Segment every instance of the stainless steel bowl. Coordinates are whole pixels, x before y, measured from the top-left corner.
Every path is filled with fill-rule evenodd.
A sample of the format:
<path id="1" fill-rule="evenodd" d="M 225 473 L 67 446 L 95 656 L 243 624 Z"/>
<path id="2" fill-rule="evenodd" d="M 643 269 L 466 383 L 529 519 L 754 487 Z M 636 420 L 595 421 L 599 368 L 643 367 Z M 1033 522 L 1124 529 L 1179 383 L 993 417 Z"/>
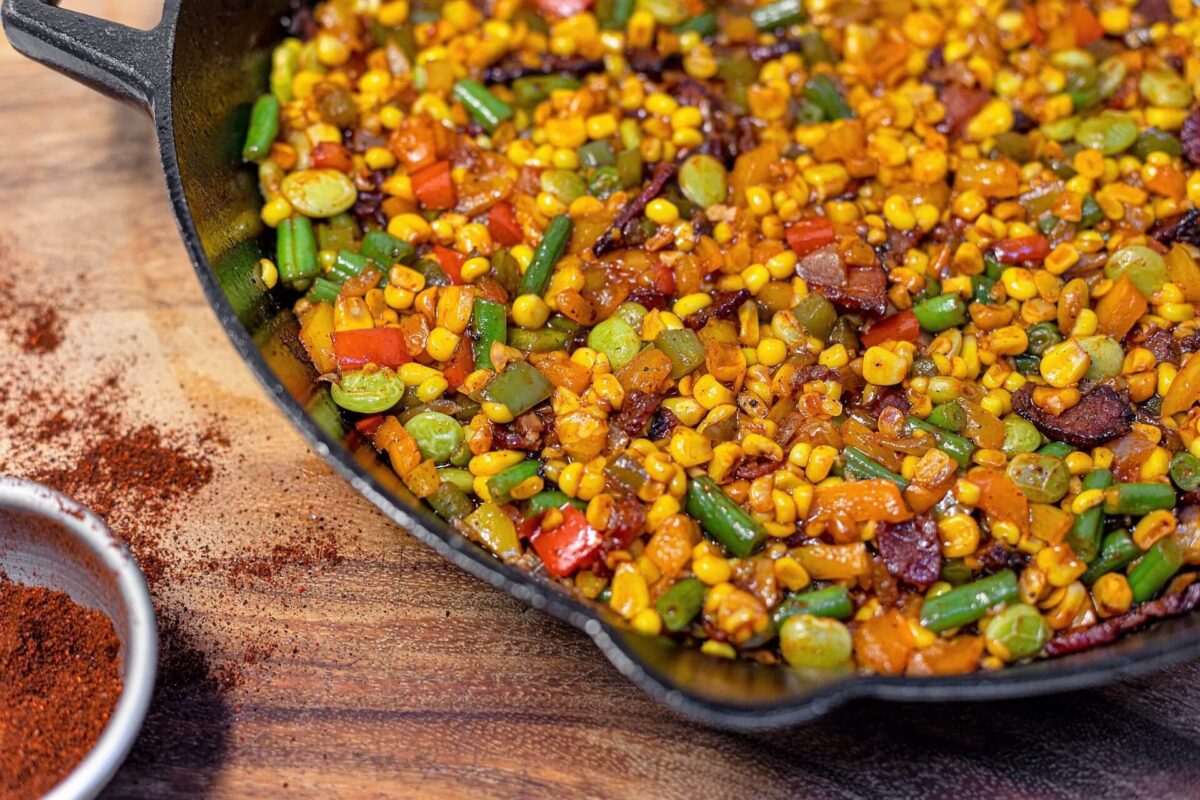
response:
<path id="1" fill-rule="evenodd" d="M 80 605 L 101 611 L 111 619 L 121 644 L 123 689 L 111 719 L 93 750 L 69 775 L 46 795 L 44 800 L 81 800 L 96 797 L 112 778 L 132 747 L 148 710 L 155 681 L 158 643 L 155 617 L 145 579 L 129 552 L 98 517 L 76 502 L 40 484 L 11 477 L 0 477 L 0 570 L 14 582 L 64 591 Z"/>

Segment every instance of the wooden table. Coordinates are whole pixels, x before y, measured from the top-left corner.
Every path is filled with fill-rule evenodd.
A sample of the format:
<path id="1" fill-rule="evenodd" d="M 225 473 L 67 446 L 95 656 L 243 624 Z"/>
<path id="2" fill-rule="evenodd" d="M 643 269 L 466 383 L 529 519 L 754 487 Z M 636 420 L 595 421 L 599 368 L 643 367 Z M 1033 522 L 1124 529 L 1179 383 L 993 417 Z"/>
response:
<path id="1" fill-rule="evenodd" d="M 135 751 L 110 788 L 111 797 L 393 797 L 398 796 L 681 797 L 1195 796 L 1200 789 L 1200 670 L 1192 664 L 1108 689 L 1019 702 L 927 707 L 859 703 L 811 726 L 768 735 L 740 736 L 709 730 L 679 719 L 626 683 L 580 633 L 460 573 L 394 526 L 332 473 L 290 429 L 234 354 L 200 294 L 170 214 L 147 120 L 15 55 L 0 44 L 0 275 L 18 273 L 22 288 L 44 284 L 49 299 L 64 286 L 64 343 L 54 354 L 34 361 L 0 335 L 6 385 L 19 392 L 32 375 L 56 394 L 72 394 L 103 370 L 121 375 L 125 419 L 187 430 L 214 421 L 233 444 L 214 453 L 215 476 L 163 530 L 164 541 L 193 567 L 156 588 L 159 604 L 183 621 L 175 638 L 205 654 L 210 673 L 236 678 L 228 689 L 198 673 L 194 682 L 160 696 Z M 342 560 L 233 588 L 227 570 L 231 556 L 267 553 L 272 543 L 319 529 L 335 537 Z M 92 0 L 71 5 L 125 21 L 153 24 L 157 0 Z M 0 472 L 32 473 L 52 449 L 30 459 L 12 454 L 19 432 L 0 427 Z M 216 555 L 212 569 L 193 568 L 204 544 Z"/>

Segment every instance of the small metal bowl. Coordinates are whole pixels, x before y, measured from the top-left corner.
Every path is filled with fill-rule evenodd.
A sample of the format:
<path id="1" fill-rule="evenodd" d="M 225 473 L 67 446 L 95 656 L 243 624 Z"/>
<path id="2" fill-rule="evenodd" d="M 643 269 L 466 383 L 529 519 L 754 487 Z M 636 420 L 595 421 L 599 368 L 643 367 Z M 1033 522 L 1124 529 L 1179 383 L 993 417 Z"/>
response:
<path id="1" fill-rule="evenodd" d="M 67 593 L 75 602 L 106 614 L 112 621 L 121 646 L 123 691 L 105 730 L 88 756 L 45 796 L 44 800 L 83 800 L 97 796 L 110 781 L 132 747 L 146 716 L 155 682 L 158 643 L 155 616 L 145 579 L 129 552 L 101 520 L 83 506 L 40 484 L 20 479 L 0 476 L 0 570 L 15 583 L 49 588 Z"/>

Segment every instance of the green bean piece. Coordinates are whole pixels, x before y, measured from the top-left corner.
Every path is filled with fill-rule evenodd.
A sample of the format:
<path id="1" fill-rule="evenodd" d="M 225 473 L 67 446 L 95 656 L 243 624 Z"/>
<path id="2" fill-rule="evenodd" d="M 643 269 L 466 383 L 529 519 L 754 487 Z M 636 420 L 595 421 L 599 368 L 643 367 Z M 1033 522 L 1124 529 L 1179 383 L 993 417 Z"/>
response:
<path id="1" fill-rule="evenodd" d="M 256 101 L 251 112 L 250 123 L 243 150 L 243 160 L 249 162 L 262 162 L 270 153 L 271 147 L 279 132 L 281 103 L 274 95 L 264 94 Z"/>
<path id="2" fill-rule="evenodd" d="M 447 463 L 465 440 L 465 434 L 461 425 L 452 417 L 436 411 L 426 411 L 417 414 L 404 423 L 404 428 L 415 440 L 423 458 L 430 459 L 439 464 Z"/>
<path id="3" fill-rule="evenodd" d="M 439 487 L 426 499 L 434 511 L 438 516 L 447 521 L 451 521 L 464 518 L 472 513 L 474 509 L 474 505 L 465 493 L 456 485 L 448 481 L 443 480 Z"/>
<path id="4" fill-rule="evenodd" d="M 272 55 L 272 66 L 270 80 L 271 91 L 281 105 L 288 103 L 293 99 L 292 88 L 294 77 L 298 67 L 300 44 L 297 39 L 286 39 L 274 49 Z"/>
<path id="5" fill-rule="evenodd" d="M 568 504 L 572 505 L 580 510 L 586 510 L 587 503 L 578 499 L 569 497 L 563 492 L 556 490 L 545 490 L 536 494 L 525 502 L 522 512 L 526 519 L 540 514 L 553 508 L 559 509 Z"/>
<path id="6" fill-rule="evenodd" d="M 783 622 L 790 617 L 801 614 L 845 620 L 853 615 L 854 607 L 847 588 L 841 585 L 835 585 L 826 588 L 791 594 L 773 612 L 773 620 L 777 627 L 782 626 Z"/>
<path id="7" fill-rule="evenodd" d="M 1003 609 L 986 624 L 983 631 L 988 651 L 1008 662 L 1036 656 L 1051 636 L 1050 626 L 1036 607 L 1023 603 L 1014 603 Z"/>
<path id="8" fill-rule="evenodd" d="M 560 75 L 541 75 L 521 78 L 514 81 L 512 85 L 514 99 L 519 107 L 530 109 L 548 98 L 552 91 L 560 89 L 577 89 L 582 86 L 582 82 L 576 79 Z"/>
<path id="9" fill-rule="evenodd" d="M 514 361 L 488 383 L 481 392 L 485 400 L 504 404 L 515 417 L 523 414 L 551 396 L 553 387 L 540 371 L 526 361 Z"/>
<path id="10" fill-rule="evenodd" d="M 834 63 L 837 59 L 837 55 L 819 31 L 810 31 L 800 35 L 801 53 L 806 65 L 810 67 L 820 63 Z"/>
<path id="11" fill-rule="evenodd" d="M 1171 133 L 1152 128 L 1141 133 L 1133 147 L 1132 151 L 1135 156 L 1144 161 L 1152 154 L 1156 152 L 1163 152 L 1173 159 L 1183 155 L 1182 145 L 1178 137 Z M 1086 216 L 1087 206 L 1085 201 L 1084 210 Z"/>
<path id="12" fill-rule="evenodd" d="M 635 8 L 635 0 L 614 0 L 611 15 L 604 27 L 615 30 L 624 30 L 626 27 Z"/>
<path id="13" fill-rule="evenodd" d="M 425 277 L 427 286 L 443 287 L 451 285 L 451 280 L 437 261 L 431 258 L 424 258 L 414 263 L 412 268 Z"/>
<path id="14" fill-rule="evenodd" d="M 331 397 L 337 405 L 349 411 L 364 414 L 374 414 L 389 410 L 399 403 L 405 391 L 405 384 L 396 373 L 389 369 L 381 369 L 375 372 L 355 371 L 344 373 L 338 382 L 331 386 Z"/>
<path id="15" fill-rule="evenodd" d="M 319 302 L 334 303 L 339 295 L 341 288 L 341 284 L 319 276 L 313 280 L 313 282 L 306 295 L 307 299 L 313 302 Z"/>
<path id="16" fill-rule="evenodd" d="M 962 469 L 969 469 L 971 462 L 971 458 L 976 448 L 970 440 L 952 433 L 914 417 L 909 416 L 908 420 L 910 431 L 914 428 L 924 430 L 933 435 L 936 441 L 936 447 L 952 457 L 957 461 Z"/>
<path id="17" fill-rule="evenodd" d="M 305 289 L 320 272 L 315 237 L 311 221 L 307 217 L 297 216 L 282 222 L 277 229 L 277 257 L 276 262 L 280 278 L 285 285 L 297 290 Z"/>
<path id="18" fill-rule="evenodd" d="M 903 490 L 908 487 L 909 481 L 902 476 L 887 469 L 858 448 L 848 447 L 845 450 L 846 469 L 860 479 L 884 479 L 893 482 Z"/>
<path id="19" fill-rule="evenodd" d="M 695 578 L 684 578 L 676 583 L 660 596 L 656 603 L 656 608 L 662 619 L 664 627 L 671 632 L 678 632 L 687 628 L 699 612 L 702 606 L 707 588 L 704 583 Z"/>
<path id="20" fill-rule="evenodd" d="M 1052 346 L 1063 341 L 1063 337 L 1056 324 L 1051 322 L 1040 322 L 1029 327 L 1026 332 L 1028 343 L 1026 352 L 1034 355 L 1041 356 Z"/>
<path id="21" fill-rule="evenodd" d="M 494 278 L 510 295 L 515 295 L 521 279 L 520 264 L 507 248 L 497 247 L 491 255 L 489 276 Z"/>
<path id="22" fill-rule="evenodd" d="M 371 231 L 363 237 L 359 252 L 366 257 L 386 268 L 398 263 L 407 265 L 411 263 L 415 256 L 415 250 L 412 245 L 384 231 Z"/>
<path id="23" fill-rule="evenodd" d="M 805 84 L 804 95 L 807 100 L 820 108 L 828 121 L 853 118 L 853 112 L 843 97 L 836 83 L 830 76 L 823 74 L 815 74 Z"/>
<path id="24" fill-rule="evenodd" d="M 944 559 L 940 575 L 940 579 L 949 583 L 955 586 L 961 585 L 969 581 L 973 576 L 973 571 L 964 559 Z"/>
<path id="25" fill-rule="evenodd" d="M 551 221 L 534 253 L 532 261 L 521 281 L 518 294 L 535 294 L 540 296 L 545 290 L 550 278 L 551 272 L 566 248 L 573 231 L 573 222 L 569 216 L 563 214 L 556 217 Z"/>
<path id="26" fill-rule="evenodd" d="M 583 167 L 594 168 L 605 166 L 616 166 L 616 156 L 608 140 L 596 140 L 583 145 L 578 148 L 577 153 L 580 163 Z"/>
<path id="27" fill-rule="evenodd" d="M 960 433 L 966 423 L 965 412 L 960 403 L 954 402 L 935 405 L 925 421 L 954 433 Z"/>
<path id="28" fill-rule="evenodd" d="M 1056 503 L 1065 496 L 1070 486 L 1070 473 L 1063 461 L 1059 458 L 1039 453 L 1022 453 L 1010 460 L 1006 468 L 1006 475 L 1025 495 L 1031 502 L 1049 504 Z"/>
<path id="29" fill-rule="evenodd" d="M 487 482 L 487 487 L 492 501 L 500 504 L 509 503 L 512 499 L 512 491 L 525 481 L 538 475 L 540 464 L 537 460 L 527 460 L 505 470 L 490 478 Z"/>
<path id="30" fill-rule="evenodd" d="M 359 253 L 344 250 L 338 252 L 333 266 L 328 273 L 332 279 L 342 282 L 361 274 L 372 265 L 371 260 Z"/>
<path id="31" fill-rule="evenodd" d="M 478 296 L 474 301 L 472 323 L 474 338 L 473 350 L 476 368 L 495 369 L 491 356 L 492 345 L 496 342 L 505 343 L 507 338 L 506 307 L 502 304 Z"/>
<path id="32" fill-rule="evenodd" d="M 1076 450 L 1073 446 L 1063 442 L 1051 442 L 1037 449 L 1037 454 L 1063 459 Z"/>
<path id="33" fill-rule="evenodd" d="M 966 305 L 958 294 L 944 294 L 913 306 L 912 310 L 916 317 L 922 329 L 935 333 L 965 324 L 967 317 Z"/>
<path id="34" fill-rule="evenodd" d="M 606 199 L 624 186 L 617 166 L 603 166 L 596 169 L 588 182 L 588 193 L 600 199 Z"/>
<path id="35" fill-rule="evenodd" d="M 1169 471 L 1172 480 L 1179 489 L 1184 492 L 1191 492 L 1200 487 L 1200 459 L 1186 451 L 1180 451 L 1173 456 L 1170 463 Z"/>
<path id="36" fill-rule="evenodd" d="M 499 99 L 483 85 L 476 81 L 467 79 L 457 81 L 453 88 L 453 96 L 465 106 L 472 118 L 490 133 L 501 123 L 511 118 L 514 113 L 513 107 Z"/>
<path id="37" fill-rule="evenodd" d="M 735 503 L 707 475 L 691 479 L 687 492 L 686 507 L 688 514 L 700 522 L 705 531 L 737 557 L 747 558 L 761 545 L 766 535 L 765 529 L 758 521 L 751 517 Z"/>
<path id="38" fill-rule="evenodd" d="M 1040 357 L 1029 355 L 1021 355 L 1013 357 L 1013 363 L 1018 373 L 1022 375 L 1036 375 L 1040 374 Z"/>
<path id="39" fill-rule="evenodd" d="M 1082 229 L 1090 228 L 1100 222 L 1104 219 L 1103 211 L 1097 202 L 1091 195 L 1086 195 L 1082 205 L 1081 219 L 1077 224 L 1077 228 Z"/>
<path id="40" fill-rule="evenodd" d="M 466 494 L 473 494 L 474 476 L 466 469 L 451 467 L 443 467 L 438 469 L 438 473 L 442 481 L 452 484 Z M 469 454 L 469 448 L 462 447 L 460 450 L 466 450 Z M 452 458 L 450 463 L 454 463 Z"/>
<path id="41" fill-rule="evenodd" d="M 706 11 L 675 26 L 673 31 L 678 34 L 690 32 L 698 33 L 703 39 L 715 35 L 718 30 L 718 19 L 716 13 L 712 11 Z"/>
<path id="42" fill-rule="evenodd" d="M 1142 552 L 1126 530 L 1118 530 L 1110 533 L 1104 537 L 1098 555 L 1081 577 L 1081 581 L 1090 586 L 1103 575 L 1123 568 L 1140 556 Z"/>
<path id="43" fill-rule="evenodd" d="M 972 301 L 987 305 L 994 304 L 996 301 L 991 292 L 997 281 L 984 275 L 978 275 L 971 278 L 972 290 Z M 939 284 L 939 290 L 934 296 L 941 293 Z M 928 276 L 926 279 L 928 284 L 929 279 Z"/>
<path id="44" fill-rule="evenodd" d="M 359 231 L 359 226 L 352 214 L 343 212 L 316 226 L 317 243 L 320 250 L 336 251 L 345 250 L 354 250 Z"/>
<path id="45" fill-rule="evenodd" d="M 1120 484 L 1105 491 L 1104 511 L 1109 514 L 1141 516 L 1158 509 L 1171 509 L 1175 504 L 1176 497 L 1174 489 L 1170 485 L 1157 483 L 1132 483 Z"/>
<path id="46" fill-rule="evenodd" d="M 617 317 L 612 317 L 601 322 L 592 329 L 587 340 L 589 347 L 606 355 L 613 369 L 618 369 L 631 361 L 640 351 L 642 342 L 636 330 L 625 321 Z"/>
<path id="47" fill-rule="evenodd" d="M 779 632 L 781 652 L 788 664 L 792 667 L 827 670 L 850 665 L 852 652 L 852 639 L 849 630 L 838 620 L 806 614 L 799 614 L 790 617 L 785 621 Z"/>
<path id="48" fill-rule="evenodd" d="M 982 618 L 988 609 L 999 604 L 1011 602 L 1019 596 L 1017 577 L 1010 569 L 995 574 L 955 588 L 935 597 L 926 599 L 921 609 L 921 624 L 932 632 L 937 633 L 974 622 Z"/>
<path id="49" fill-rule="evenodd" d="M 811 335 L 825 342 L 828 338 L 837 320 L 837 311 L 831 302 L 821 294 L 813 291 L 792 308 L 792 315 Z"/>
<path id="50" fill-rule="evenodd" d="M 678 380 L 695 371 L 705 361 L 705 353 L 703 345 L 695 331 L 687 328 L 675 330 L 663 330 L 654 342 L 654 346 L 665 354 L 672 363 L 671 379 Z"/>
<path id="51" fill-rule="evenodd" d="M 570 170 L 548 169 L 541 172 L 540 180 L 541 189 L 567 205 L 587 193 L 587 186 L 582 176 L 577 172 Z"/>
<path id="52" fill-rule="evenodd" d="M 1022 453 L 1036 451 L 1041 442 L 1041 434 L 1033 424 L 1016 414 L 1011 414 L 1004 419 L 1005 431 L 1005 439 L 1002 449 L 1010 458 Z"/>
<path id="53" fill-rule="evenodd" d="M 644 162 L 640 150 L 636 148 L 628 148 L 617 155 L 617 170 L 621 184 L 624 188 L 629 189 L 640 186 L 643 181 Z"/>
<path id="54" fill-rule="evenodd" d="M 569 334 L 565 331 L 549 328 L 532 331 L 519 328 L 509 328 L 507 332 L 508 345 L 527 353 L 541 353 L 562 349 L 566 344 Z"/>
<path id="55" fill-rule="evenodd" d="M 807 18 L 801 0 L 776 0 L 776 1 L 754 9 L 750 15 L 752 20 L 760 31 L 769 31 L 779 28 L 801 23 Z"/>
<path id="56" fill-rule="evenodd" d="M 1183 554 L 1178 544 L 1172 536 L 1167 536 L 1154 543 L 1129 571 L 1128 580 L 1134 603 L 1141 603 L 1151 599 L 1160 591 L 1183 565 Z"/>
<path id="57" fill-rule="evenodd" d="M 1037 225 L 1039 232 L 1048 236 L 1052 233 L 1061 220 L 1053 214 L 1046 214 L 1038 220 Z"/>
<path id="58" fill-rule="evenodd" d="M 1066 541 L 1071 547 L 1077 557 L 1086 563 L 1094 561 L 1099 550 L 1104 512 L 1099 505 L 1086 511 L 1077 517 L 1071 530 L 1066 537 Z M 1112 485 L 1114 479 L 1110 469 L 1096 469 L 1088 472 L 1082 480 L 1082 490 L 1105 489 Z"/>

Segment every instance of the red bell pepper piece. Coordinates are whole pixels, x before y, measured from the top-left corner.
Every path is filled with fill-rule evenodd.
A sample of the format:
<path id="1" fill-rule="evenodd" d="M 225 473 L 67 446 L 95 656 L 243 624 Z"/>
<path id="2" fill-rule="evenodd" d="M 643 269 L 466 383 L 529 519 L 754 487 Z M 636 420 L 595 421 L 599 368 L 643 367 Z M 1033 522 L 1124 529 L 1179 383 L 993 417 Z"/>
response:
<path id="1" fill-rule="evenodd" d="M 488 215 L 488 229 L 494 241 L 506 247 L 511 247 L 521 243 L 524 238 L 523 232 L 515 217 L 512 207 L 509 203 L 502 201 L 493 206 Z"/>
<path id="2" fill-rule="evenodd" d="M 443 374 L 451 389 L 457 389 L 475 369 L 473 352 L 468 338 L 464 336 L 457 346 L 450 360 L 443 369 Z"/>
<path id="3" fill-rule="evenodd" d="M 1064 22 L 1075 30 L 1075 47 L 1084 47 L 1104 37 L 1105 32 L 1094 13 L 1082 3 L 1078 3 L 1071 6 L 1067 11 Z"/>
<path id="4" fill-rule="evenodd" d="M 559 577 L 567 577 L 593 564 L 599 556 L 602 543 L 602 534 L 589 524 L 584 513 L 569 503 L 560 509 L 563 519 L 561 524 L 549 530 L 541 529 L 531 537 L 530 543 L 552 575 Z"/>
<path id="5" fill-rule="evenodd" d="M 893 315 L 874 324 L 861 335 L 861 341 L 864 347 L 870 347 L 890 340 L 901 341 L 917 342 L 919 337 L 920 325 L 914 313 L 910 309 Z"/>
<path id="6" fill-rule="evenodd" d="M 1042 261 L 1052 251 L 1048 240 L 1045 236 L 1037 235 L 1028 236 L 1001 240 L 992 245 L 993 252 L 1001 262 L 1011 264 L 1030 264 Z"/>
<path id="7" fill-rule="evenodd" d="M 833 242 L 835 237 L 833 225 L 826 217 L 814 217 L 808 219 L 800 220 L 785 230 L 785 236 L 790 247 L 801 257 L 805 256 Z"/>
<path id="8" fill-rule="evenodd" d="M 410 362 L 412 358 L 405 343 L 403 332 L 397 328 L 375 328 L 370 329 L 336 332 L 332 334 L 335 359 L 340 370 L 345 371 L 357 369 L 369 363 L 394 369 Z"/>
<path id="9" fill-rule="evenodd" d="M 331 142 L 321 142 L 314 149 L 312 155 L 313 167 L 317 169 L 331 169 L 350 174 L 354 167 L 352 158 L 346 148 L 342 144 Z"/>
<path id="10" fill-rule="evenodd" d="M 453 207 L 457 203 L 456 190 L 451 177 L 450 165 L 449 161 L 439 161 L 411 175 L 412 188 L 416 198 L 425 208 L 433 210 L 445 210 Z"/>
<path id="11" fill-rule="evenodd" d="M 454 284 L 462 285 L 461 268 L 466 261 L 466 257 L 454 250 L 440 245 L 434 245 L 434 254 L 443 270 Z"/>
<path id="12" fill-rule="evenodd" d="M 374 435 L 385 419 L 381 413 L 356 421 L 355 428 L 359 434 L 369 441 L 373 441 Z"/>

